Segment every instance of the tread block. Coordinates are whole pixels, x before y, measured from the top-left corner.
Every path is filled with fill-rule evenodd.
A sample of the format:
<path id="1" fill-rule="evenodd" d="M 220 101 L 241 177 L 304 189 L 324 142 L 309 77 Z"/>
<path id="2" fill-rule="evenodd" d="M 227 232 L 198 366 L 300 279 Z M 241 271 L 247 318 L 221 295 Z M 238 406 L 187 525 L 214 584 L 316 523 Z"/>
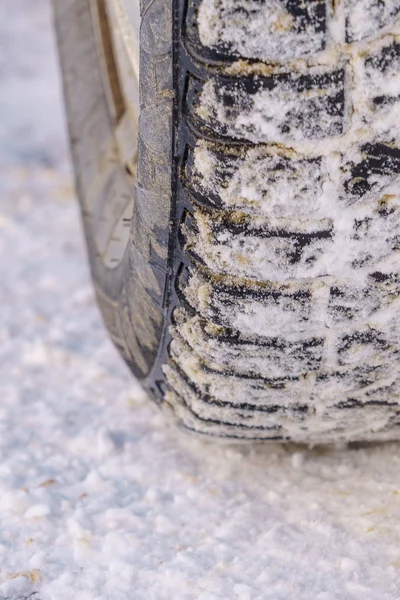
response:
<path id="1" fill-rule="evenodd" d="M 225 147 L 200 139 L 189 153 L 187 168 L 187 182 L 190 190 L 205 197 L 217 207 L 242 211 L 251 214 L 263 214 L 269 217 L 311 217 L 320 210 L 323 197 L 323 185 L 329 175 L 323 158 L 317 155 L 303 155 L 291 149 L 272 145 L 247 148 L 234 155 Z"/>
<path id="2" fill-rule="evenodd" d="M 362 145 L 358 153 L 359 159 L 344 165 L 343 171 L 349 173 L 344 183 L 344 191 L 349 199 L 354 202 L 361 200 L 368 200 L 375 198 L 381 194 L 385 187 L 400 180 L 400 148 L 389 142 L 377 142 Z"/>
<path id="3" fill-rule="evenodd" d="M 254 410 L 254 406 L 236 405 L 230 402 L 222 402 L 217 400 L 211 396 L 199 393 L 198 389 L 195 388 L 183 374 L 172 365 L 166 368 L 166 375 L 171 386 L 183 397 L 193 413 L 203 420 L 207 420 L 235 426 L 244 429 L 249 429 L 253 428 L 258 429 L 279 430 L 281 427 L 278 422 L 279 419 L 287 422 L 290 421 L 301 423 L 305 418 L 305 414 L 303 410 L 294 410 L 290 407 L 282 406 L 275 406 L 270 410 Z"/>
<path id="4" fill-rule="evenodd" d="M 308 401 L 313 383 L 312 378 L 291 375 L 279 378 L 265 378 L 243 374 L 234 373 L 219 365 L 210 366 L 209 361 L 201 359 L 196 353 L 191 352 L 190 347 L 178 336 L 171 345 L 171 357 L 182 373 L 205 395 L 211 396 L 217 401 L 227 403 L 237 407 L 270 412 L 275 412 L 280 408 L 291 406 L 292 410 L 304 410 L 303 403 Z"/>
<path id="5" fill-rule="evenodd" d="M 370 107 L 373 117 L 388 120 L 392 120 L 397 125 L 398 119 L 395 113 L 391 119 L 390 113 L 399 109 L 397 104 L 400 100 L 400 84 L 399 80 L 400 62 L 400 45 L 398 35 L 393 42 L 390 38 L 388 43 L 380 46 L 378 50 L 374 49 L 368 53 L 367 57 L 364 64 L 364 72 L 365 84 L 370 100 L 371 107 Z M 391 126 L 389 135 L 398 138 L 400 128 Z"/>
<path id="6" fill-rule="evenodd" d="M 264 60 L 285 60 L 314 55 L 325 48 L 327 33 L 327 9 L 325 0 L 310 0 L 306 2 L 299 0 L 277 0 L 273 2 L 260 2 L 256 0 L 222 0 L 218 3 L 208 0 L 192 3 L 198 5 L 197 12 L 195 6 L 192 8 L 188 22 L 191 39 L 202 45 L 198 51 L 201 56 L 205 54 L 204 47 L 212 48 L 220 53 L 227 53 L 246 58 Z"/>
<path id="7" fill-rule="evenodd" d="M 400 295 L 400 284 L 398 274 L 389 274 L 375 273 L 370 275 L 361 283 L 340 281 L 330 286 L 328 304 L 327 308 L 328 316 L 327 322 L 330 326 L 334 326 L 351 322 L 363 321 L 371 317 L 380 312 L 388 314 L 392 311 L 396 311 L 396 303 Z M 387 280 L 379 281 L 376 277 L 387 277 Z"/>
<path id="8" fill-rule="evenodd" d="M 380 48 L 378 52 L 371 53 L 365 60 L 365 65 L 366 71 L 372 75 L 375 71 L 379 71 L 383 73 L 391 72 L 392 74 L 398 72 L 400 65 L 400 44 L 397 42 L 392 42 Z"/>
<path id="9" fill-rule="evenodd" d="M 347 43 L 359 42 L 359 41 L 377 36 L 382 28 L 390 24 L 400 10 L 400 0 L 345 0 L 345 38 Z"/>
<path id="10" fill-rule="evenodd" d="M 197 210 L 195 214 L 196 231 L 186 230 L 187 240 L 186 250 L 193 253 L 211 270 L 219 274 L 246 278 L 257 281 L 274 281 L 326 275 L 330 261 L 326 256 L 333 244 L 334 237 L 333 224 L 328 220 L 292 223 L 287 219 L 249 221 L 242 215 L 234 215 L 227 218 L 223 215 L 209 215 Z"/>
<path id="11" fill-rule="evenodd" d="M 377 207 L 361 218 L 353 220 L 353 229 L 350 239 L 349 249 L 350 248 L 349 256 L 351 259 L 351 266 L 355 269 L 367 267 L 373 267 L 386 259 L 393 257 L 393 253 L 400 249 L 400 197 L 394 195 L 386 194 L 381 197 Z"/>
<path id="12" fill-rule="evenodd" d="M 211 78 L 203 85 L 199 80 L 191 78 L 189 82 L 186 104 L 189 117 L 198 128 L 206 127 L 208 135 L 217 139 L 228 138 L 250 141 L 254 143 L 300 141 L 312 139 L 322 139 L 343 134 L 346 127 L 345 94 L 345 70 L 343 68 L 324 72 L 319 69 L 310 70 L 305 74 L 278 73 L 267 76 L 226 77 L 222 76 Z"/>
<path id="13" fill-rule="evenodd" d="M 323 337 L 299 336 L 290 339 L 283 337 L 264 337 L 256 342 L 248 339 L 233 335 L 228 331 L 219 328 L 197 316 L 190 316 L 185 314 L 185 321 L 176 325 L 176 334 L 180 335 L 188 345 L 200 358 L 240 373 L 269 378 L 284 377 L 288 373 L 296 375 L 309 371 L 317 370 L 320 366 L 323 358 L 325 341 Z"/>
<path id="14" fill-rule="evenodd" d="M 282 441 L 287 438 L 280 434 L 279 427 L 272 428 L 264 427 L 247 427 L 243 424 L 240 426 L 209 419 L 205 419 L 196 414 L 184 397 L 179 395 L 175 391 L 171 391 L 166 394 L 166 402 L 173 410 L 174 416 L 178 417 L 178 423 L 183 429 L 198 434 L 202 434 L 210 438 L 218 438 L 219 440 L 236 441 L 246 440 L 247 441 L 261 440 L 270 441 Z"/>
<path id="15" fill-rule="evenodd" d="M 350 366 L 359 363 L 367 363 L 371 365 L 378 365 L 386 361 L 392 360 L 400 354 L 397 349 L 392 347 L 391 343 L 394 337 L 388 326 L 379 328 L 379 324 L 374 325 L 372 324 L 357 330 L 350 331 L 339 336 L 337 344 L 338 362 L 340 366 Z M 389 325 L 393 326 L 395 331 L 398 326 L 392 321 Z"/>
<path id="16" fill-rule="evenodd" d="M 189 304 L 199 313 L 221 327 L 229 328 L 247 337 L 269 336 L 308 331 L 313 326 L 312 312 L 312 291 L 305 286 L 297 285 L 271 285 L 257 288 L 242 284 L 234 285 L 225 284 L 221 281 L 213 282 L 211 278 L 207 278 L 193 271 L 180 291 Z"/>

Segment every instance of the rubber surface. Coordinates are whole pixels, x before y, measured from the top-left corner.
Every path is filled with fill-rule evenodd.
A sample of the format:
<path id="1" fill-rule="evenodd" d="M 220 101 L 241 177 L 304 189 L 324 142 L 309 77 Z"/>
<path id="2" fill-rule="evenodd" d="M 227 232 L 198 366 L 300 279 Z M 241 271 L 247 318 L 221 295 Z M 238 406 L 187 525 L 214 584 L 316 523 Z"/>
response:
<path id="1" fill-rule="evenodd" d="M 259 55 L 251 55 L 253 48 L 229 38 L 229 20 L 247 3 L 224 0 L 225 11 L 217 43 L 208 47 L 200 42 L 198 1 L 144 2 L 142 6 L 138 180 L 130 241 L 122 261 L 114 269 L 106 268 L 96 241 L 101 223 L 110 223 L 107 206 L 120 216 L 127 207 L 117 199 L 136 192 L 116 155 L 114 126 L 107 111 L 88 1 L 55 0 L 57 22 L 74 159 L 93 274 L 101 309 L 111 336 L 130 367 L 160 406 L 171 408 L 181 427 L 213 438 L 247 440 L 289 440 L 311 443 L 399 438 L 400 347 L 399 276 L 400 203 L 398 194 L 400 168 L 398 86 L 400 63 L 399 3 L 355 0 L 337 4 L 280 2 L 294 26 L 280 30 L 265 51 L 262 36 L 253 43 Z M 266 4 L 247 2 L 249 23 Z M 317 36 L 319 49 L 307 45 L 307 33 Z M 281 60 L 264 54 L 286 48 Z M 356 15 L 363 8 L 363 26 L 359 27 Z"/>

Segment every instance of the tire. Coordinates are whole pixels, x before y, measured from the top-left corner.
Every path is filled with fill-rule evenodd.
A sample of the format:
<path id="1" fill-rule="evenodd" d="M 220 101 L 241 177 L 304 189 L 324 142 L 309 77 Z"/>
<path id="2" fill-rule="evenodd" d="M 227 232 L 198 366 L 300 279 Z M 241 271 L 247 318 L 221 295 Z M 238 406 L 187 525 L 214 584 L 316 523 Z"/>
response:
<path id="1" fill-rule="evenodd" d="M 143 0 L 141 8 L 139 88 L 132 61 L 135 47 L 124 21 L 123 0 L 54 0 L 73 158 L 91 267 L 99 306 L 113 341 L 152 399 L 174 416 L 181 428 L 215 439 L 296 441 L 312 444 L 345 441 L 378 441 L 400 438 L 400 314 L 399 309 L 400 181 L 400 0 L 344 0 L 340 2 L 279 0 L 267 3 L 252 0 Z"/>

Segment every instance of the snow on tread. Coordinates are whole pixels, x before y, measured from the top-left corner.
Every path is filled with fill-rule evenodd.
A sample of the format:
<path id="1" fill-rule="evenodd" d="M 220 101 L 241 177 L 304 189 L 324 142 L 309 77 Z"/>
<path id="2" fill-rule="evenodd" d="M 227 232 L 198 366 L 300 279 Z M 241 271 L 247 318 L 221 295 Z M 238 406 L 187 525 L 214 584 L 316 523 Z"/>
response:
<path id="1" fill-rule="evenodd" d="M 399 437 L 400 274 L 399 269 L 400 231 L 400 126 L 398 115 L 400 98 L 399 1 L 350 0 L 332 5 L 322 0 L 257 2 L 253 0 L 189 0 L 186 21 L 186 34 L 180 46 L 186 69 L 181 94 L 183 106 L 179 129 L 185 142 L 179 174 L 185 209 L 180 217 L 179 239 L 186 258 L 175 283 L 180 305 L 174 312 L 168 364 L 163 368 L 168 382 L 166 399 L 185 429 L 220 438 L 325 442 L 343 440 L 383 440 Z"/>

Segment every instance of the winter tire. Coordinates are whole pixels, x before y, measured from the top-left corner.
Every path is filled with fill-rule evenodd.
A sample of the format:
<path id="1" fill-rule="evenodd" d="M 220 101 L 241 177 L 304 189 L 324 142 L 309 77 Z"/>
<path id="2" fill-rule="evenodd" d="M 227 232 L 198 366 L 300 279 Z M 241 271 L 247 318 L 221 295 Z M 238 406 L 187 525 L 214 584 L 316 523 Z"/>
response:
<path id="1" fill-rule="evenodd" d="M 134 0 L 54 0 L 73 159 L 97 301 L 113 341 L 150 396 L 162 407 L 171 411 L 182 428 L 217 440 L 273 440 L 318 443 L 400 438 L 400 284 L 399 261 L 400 237 L 400 0 L 142 0 L 140 27 Z"/>

